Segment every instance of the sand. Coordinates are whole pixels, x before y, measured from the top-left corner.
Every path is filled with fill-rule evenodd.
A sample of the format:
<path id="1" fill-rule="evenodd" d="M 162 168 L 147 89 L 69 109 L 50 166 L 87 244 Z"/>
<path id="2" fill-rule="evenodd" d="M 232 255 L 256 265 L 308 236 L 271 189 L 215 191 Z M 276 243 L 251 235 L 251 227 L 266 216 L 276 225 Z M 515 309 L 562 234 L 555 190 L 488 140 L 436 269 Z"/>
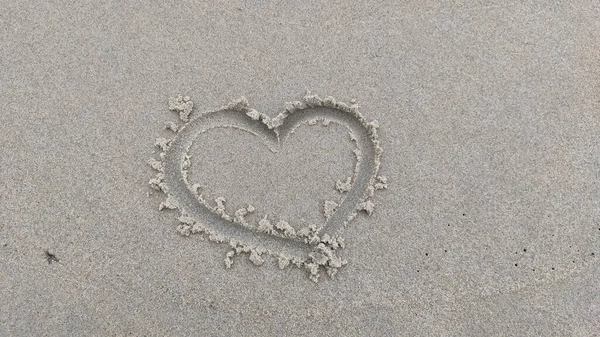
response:
<path id="1" fill-rule="evenodd" d="M 0 143 L 0 336 L 187 336 L 332 336 L 600 336 L 600 173 L 600 4 L 588 0 L 571 3 L 432 1 L 366 3 L 343 2 L 320 5 L 296 3 L 259 4 L 242 2 L 156 4 L 4 2 L 0 15 Z"/>

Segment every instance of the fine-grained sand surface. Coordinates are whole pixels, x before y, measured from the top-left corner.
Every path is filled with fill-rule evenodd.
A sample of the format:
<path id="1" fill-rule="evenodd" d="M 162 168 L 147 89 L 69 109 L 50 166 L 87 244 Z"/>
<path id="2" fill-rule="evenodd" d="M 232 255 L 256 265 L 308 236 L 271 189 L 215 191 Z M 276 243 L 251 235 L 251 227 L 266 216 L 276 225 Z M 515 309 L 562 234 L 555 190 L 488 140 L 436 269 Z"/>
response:
<path id="1" fill-rule="evenodd" d="M 523 1 L 434 1 L 338 2 L 322 5 L 287 2 L 267 4 L 239 1 L 158 3 L 2 1 L 0 7 L 0 336 L 595 336 L 600 335 L 600 65 L 600 3 L 591 0 L 566 3 Z"/>

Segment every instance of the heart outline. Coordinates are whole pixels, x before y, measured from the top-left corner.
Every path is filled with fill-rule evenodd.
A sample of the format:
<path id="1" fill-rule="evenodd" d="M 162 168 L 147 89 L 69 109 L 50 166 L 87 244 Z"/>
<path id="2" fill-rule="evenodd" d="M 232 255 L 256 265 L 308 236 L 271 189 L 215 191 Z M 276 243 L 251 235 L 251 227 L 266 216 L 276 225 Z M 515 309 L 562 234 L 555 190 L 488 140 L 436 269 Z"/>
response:
<path id="1" fill-rule="evenodd" d="M 158 208 L 177 209 L 181 211 L 179 231 L 186 236 L 193 233 L 206 232 L 211 240 L 219 242 L 228 241 L 234 250 L 227 255 L 226 261 L 231 261 L 231 257 L 242 252 L 249 253 L 251 260 L 257 264 L 261 264 L 260 254 L 266 253 L 279 257 L 279 267 L 284 267 L 290 262 L 309 271 L 312 280 L 317 281 L 321 267 L 325 268 L 331 277 L 347 262 L 337 256 L 335 250 L 343 247 L 343 241 L 338 236 L 343 228 L 354 218 L 361 207 L 370 214 L 373 205 L 370 200 L 375 190 L 385 188 L 385 178 L 377 176 L 382 152 L 378 138 L 376 121 L 368 123 L 358 110 L 357 105 L 348 105 L 331 97 L 321 98 L 309 93 L 300 101 L 286 103 L 286 109 L 273 118 L 250 108 L 247 100 L 243 97 L 220 108 L 202 113 L 192 119 L 188 119 L 192 104 L 188 99 L 177 98 L 175 104 L 171 104 L 170 110 L 180 111 L 180 117 L 186 123 L 180 128 L 170 125 L 170 129 L 177 133 L 173 140 L 158 139 L 156 145 L 163 150 L 160 155 L 161 161 L 154 161 L 150 164 L 159 171 L 156 177 L 150 181 L 151 186 L 167 194 L 167 200 Z M 223 209 L 212 207 L 187 181 L 187 169 L 189 165 L 189 149 L 199 135 L 211 129 L 228 127 L 243 130 L 261 138 L 273 153 L 283 146 L 287 138 L 303 123 L 322 118 L 340 123 L 348 128 L 358 150 L 356 154 L 357 162 L 352 177 L 352 186 L 332 215 L 321 229 L 312 228 L 300 236 L 290 237 L 277 231 L 266 233 L 247 226 L 230 226 L 235 219 L 224 213 Z"/>

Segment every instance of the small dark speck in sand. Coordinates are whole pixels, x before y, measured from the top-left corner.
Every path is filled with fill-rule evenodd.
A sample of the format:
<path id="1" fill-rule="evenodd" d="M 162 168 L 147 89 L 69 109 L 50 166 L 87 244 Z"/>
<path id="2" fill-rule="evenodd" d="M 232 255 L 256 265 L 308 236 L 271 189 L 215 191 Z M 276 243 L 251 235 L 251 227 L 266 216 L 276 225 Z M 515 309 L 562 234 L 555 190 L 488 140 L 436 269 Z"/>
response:
<path id="1" fill-rule="evenodd" d="M 52 253 L 48 251 L 50 250 L 46 250 L 44 251 L 47 262 L 50 264 L 53 262 L 59 262 L 59 259 Z"/>

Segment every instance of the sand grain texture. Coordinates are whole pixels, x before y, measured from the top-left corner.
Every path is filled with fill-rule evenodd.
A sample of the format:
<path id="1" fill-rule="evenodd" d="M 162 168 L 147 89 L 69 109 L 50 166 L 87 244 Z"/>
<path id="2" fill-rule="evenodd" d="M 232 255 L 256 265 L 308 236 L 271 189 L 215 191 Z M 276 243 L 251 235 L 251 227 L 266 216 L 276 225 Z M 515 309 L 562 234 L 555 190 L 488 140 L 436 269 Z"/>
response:
<path id="1" fill-rule="evenodd" d="M 436 1 L 334 2 L 327 5 L 296 3 L 259 4 L 241 1 L 161 3 L 1 1 L 0 23 L 0 336 L 136 335 L 387 336 L 592 336 L 600 330 L 597 281 L 600 277 L 600 72 L 600 6 L 595 0 L 566 3 L 523 1 Z M 302 261 L 291 249 L 270 256 L 268 245 L 249 247 L 246 234 L 232 242 L 225 232 L 191 235 L 208 227 L 192 211 L 180 214 L 187 202 L 163 196 L 173 176 L 156 177 L 157 173 L 173 172 L 165 164 L 172 142 L 199 113 L 223 108 L 239 111 L 246 121 L 284 129 L 287 121 L 277 115 L 306 103 L 307 89 L 331 104 L 327 96 L 356 107 L 377 132 L 383 153 L 379 170 L 357 212 L 340 234 L 319 232 L 326 221 L 334 221 L 356 184 L 356 164 L 370 155 L 355 145 L 362 140 L 331 116 L 316 114 L 296 129 L 276 155 L 259 138 L 227 127 L 204 132 L 190 148 L 180 148 L 181 180 L 198 205 L 196 194 L 234 225 L 261 236 L 304 237 L 316 240 Z M 330 263 L 334 246 L 338 265 L 331 280 L 322 264 Z M 48 261 L 46 250 L 57 258 Z"/>

